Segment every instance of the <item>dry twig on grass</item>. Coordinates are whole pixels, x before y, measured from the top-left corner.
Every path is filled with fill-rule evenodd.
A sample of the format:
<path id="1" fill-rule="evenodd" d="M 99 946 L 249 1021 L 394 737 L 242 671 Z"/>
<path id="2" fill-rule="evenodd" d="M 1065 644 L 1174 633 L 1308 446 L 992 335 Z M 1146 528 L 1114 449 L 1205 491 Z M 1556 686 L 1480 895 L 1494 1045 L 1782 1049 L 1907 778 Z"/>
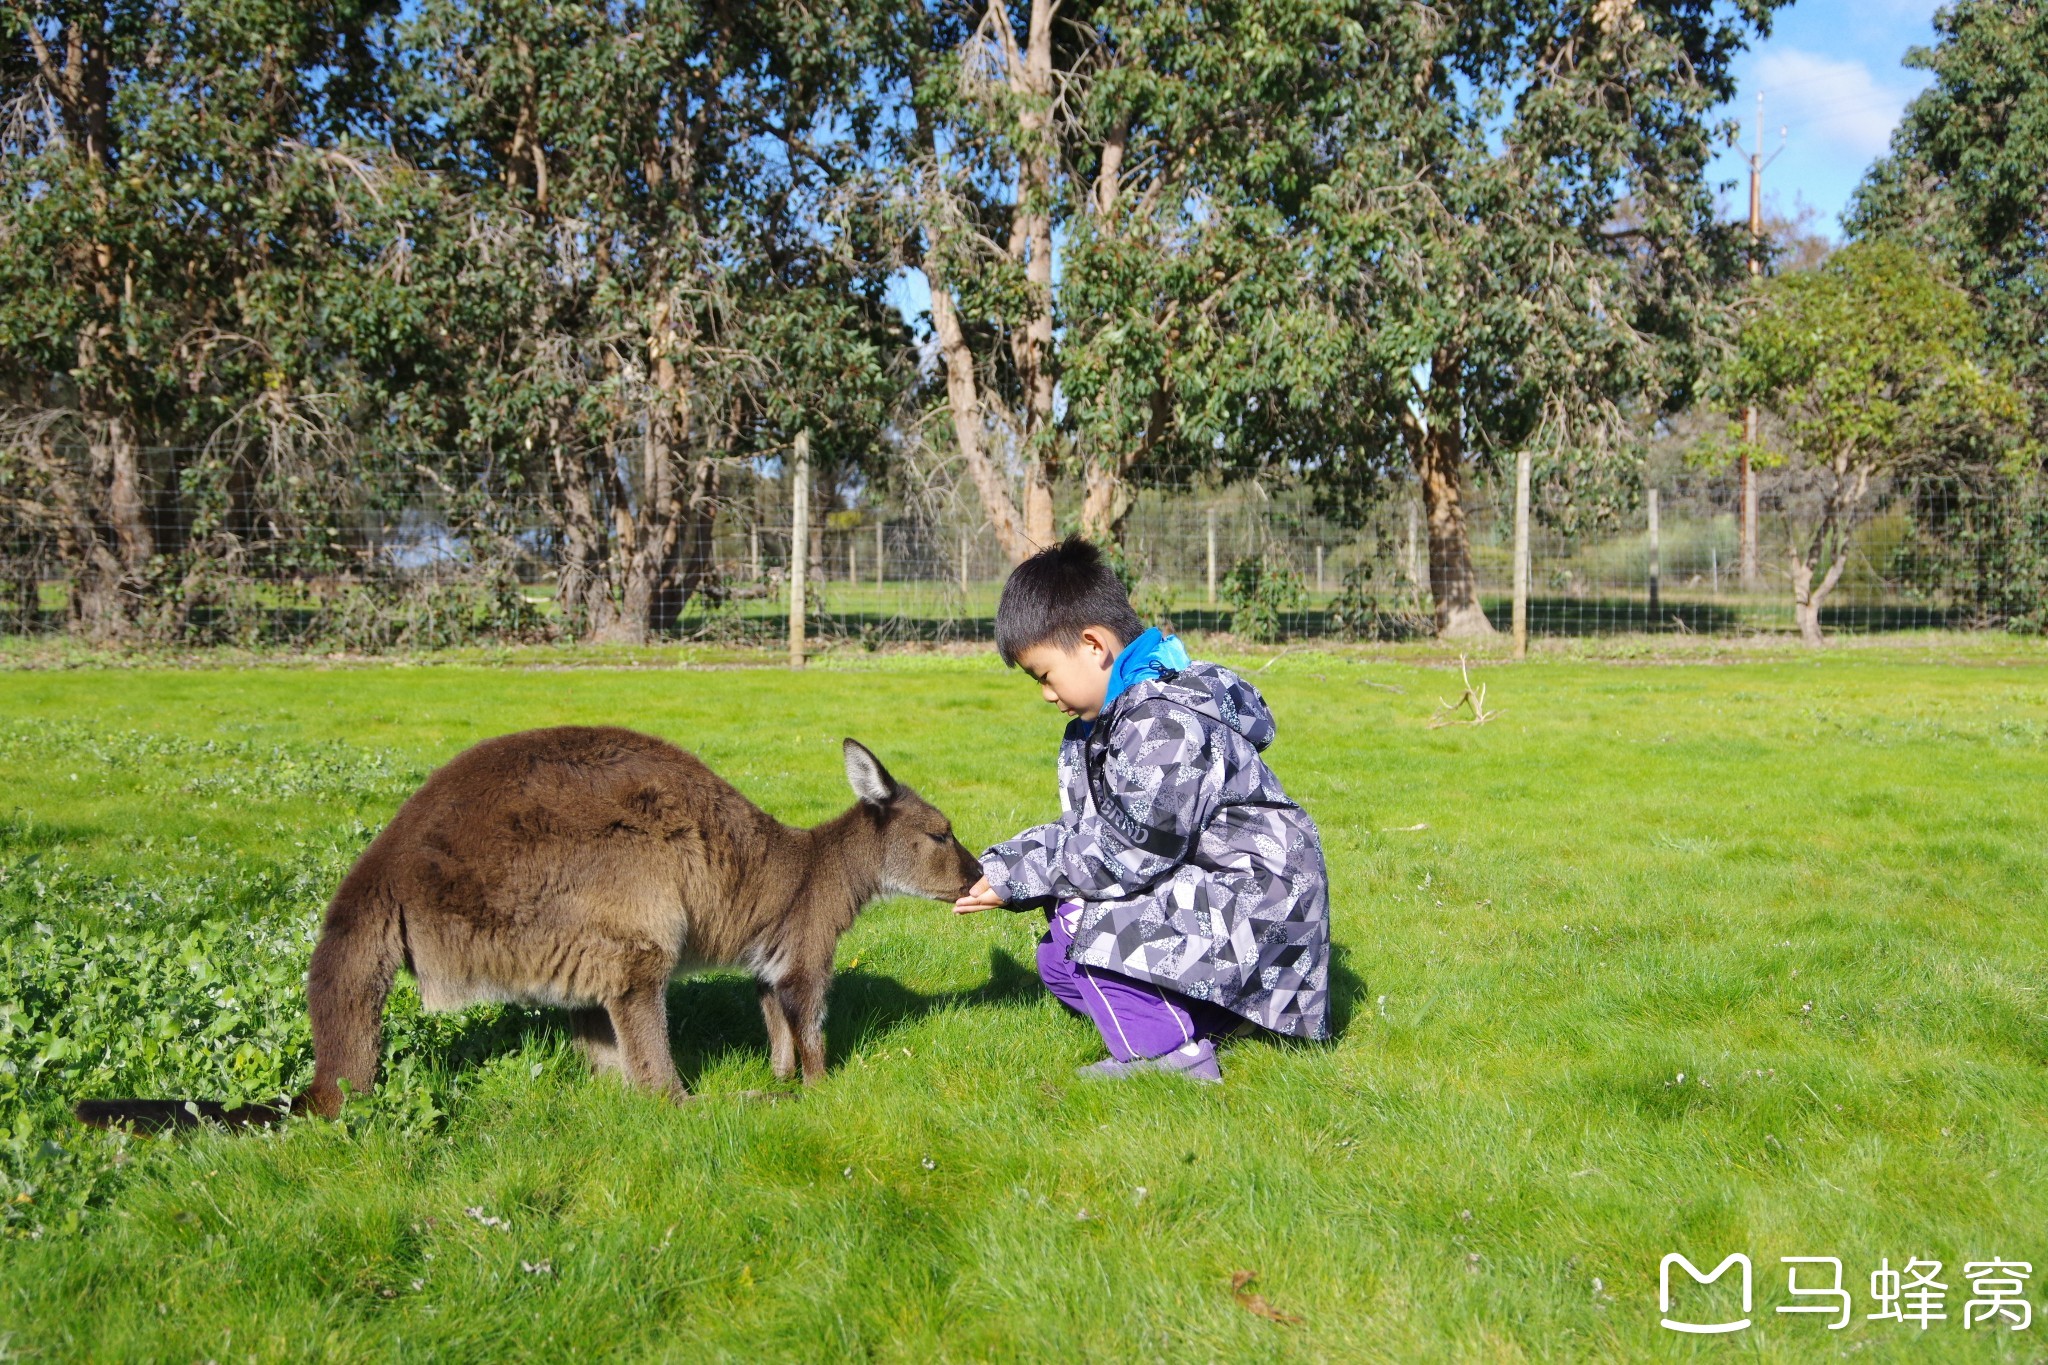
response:
<path id="1" fill-rule="evenodd" d="M 1428 721 L 1427 728 L 1434 729 L 1452 725 L 1464 725 L 1473 726 L 1485 724 L 1497 716 L 1499 711 L 1488 711 L 1485 706 L 1485 688 L 1483 684 L 1475 689 L 1470 681 L 1466 658 L 1460 655 L 1460 669 L 1464 684 L 1464 690 L 1456 703 L 1439 699 L 1439 709 Z M 1471 712 L 1470 717 L 1460 717 L 1458 713 L 1469 705 Z"/>
<path id="2" fill-rule="evenodd" d="M 1249 1287 L 1257 1276 L 1257 1271 L 1239 1270 L 1233 1274 L 1231 1281 L 1232 1292 L 1240 1306 L 1256 1315 L 1278 1323 L 1297 1325 L 1305 1321 L 1300 1316 L 1286 1312 L 1275 1307 L 1261 1294 L 1250 1291 Z"/>

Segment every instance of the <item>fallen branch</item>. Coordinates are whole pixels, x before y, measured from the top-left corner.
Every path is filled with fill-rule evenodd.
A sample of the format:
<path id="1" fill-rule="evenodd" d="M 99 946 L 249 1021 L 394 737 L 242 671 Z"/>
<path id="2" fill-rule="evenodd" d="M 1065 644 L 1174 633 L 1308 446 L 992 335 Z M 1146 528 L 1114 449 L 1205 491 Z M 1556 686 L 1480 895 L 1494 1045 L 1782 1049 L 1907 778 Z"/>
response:
<path id="1" fill-rule="evenodd" d="M 1240 1306 L 1258 1316 L 1277 1323 L 1299 1325 L 1305 1320 L 1299 1316 L 1286 1312 L 1275 1307 L 1261 1294 L 1249 1291 L 1249 1287 L 1257 1276 L 1257 1271 L 1239 1270 L 1233 1274 L 1231 1281 L 1232 1292 Z"/>
<path id="2" fill-rule="evenodd" d="M 1464 682 L 1464 689 L 1456 703 L 1439 699 L 1439 709 L 1429 720 L 1426 728 L 1434 729 L 1452 725 L 1476 726 L 1485 724 L 1501 713 L 1487 710 L 1485 706 L 1485 688 L 1483 684 L 1475 689 L 1470 681 L 1466 658 L 1460 655 L 1461 676 Z M 1471 716 L 1461 718 L 1458 713 L 1469 705 Z"/>

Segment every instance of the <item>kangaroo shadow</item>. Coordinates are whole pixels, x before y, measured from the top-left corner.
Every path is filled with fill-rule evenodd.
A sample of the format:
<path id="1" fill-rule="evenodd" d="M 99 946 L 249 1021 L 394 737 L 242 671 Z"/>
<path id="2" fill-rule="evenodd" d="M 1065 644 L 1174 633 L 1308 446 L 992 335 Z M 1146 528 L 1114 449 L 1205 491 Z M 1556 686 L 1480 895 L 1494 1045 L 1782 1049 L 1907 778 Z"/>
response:
<path id="1" fill-rule="evenodd" d="M 1007 1006 L 1034 1000 L 1045 991 L 1034 968 L 1002 949 L 991 947 L 987 980 L 969 989 L 933 992 L 916 991 L 894 977 L 857 967 L 836 972 L 828 997 L 827 1066 L 833 1070 L 900 1026 L 948 1009 Z M 694 1091 L 704 1072 L 737 1052 L 768 1056 L 768 1041 L 753 977 L 736 973 L 713 973 L 674 981 L 668 991 L 669 1043 L 680 1077 Z M 466 1019 L 449 1031 L 438 1062 L 453 1073 L 468 1070 L 534 1042 L 566 1046 L 570 1036 L 565 1012 L 509 1009 Z M 1366 982 L 1348 965 L 1349 951 L 1333 944 L 1330 971 L 1331 1041 L 1341 1038 L 1367 993 Z"/>
<path id="2" fill-rule="evenodd" d="M 920 992 L 887 975 L 857 967 L 836 972 L 829 991 L 825 1042 L 828 1069 L 836 1067 L 871 1044 L 876 1037 L 922 1017 L 952 1008 L 1002 1005 L 1029 999 L 1042 989 L 1036 974 L 1001 949 L 990 948 L 989 976 L 981 985 L 960 991 Z M 754 978 L 737 974 L 717 974 L 672 982 L 668 997 L 671 1051 L 685 1084 L 693 1088 L 703 1070 L 736 1050 L 753 1050 L 766 1058 L 769 1046 Z"/>

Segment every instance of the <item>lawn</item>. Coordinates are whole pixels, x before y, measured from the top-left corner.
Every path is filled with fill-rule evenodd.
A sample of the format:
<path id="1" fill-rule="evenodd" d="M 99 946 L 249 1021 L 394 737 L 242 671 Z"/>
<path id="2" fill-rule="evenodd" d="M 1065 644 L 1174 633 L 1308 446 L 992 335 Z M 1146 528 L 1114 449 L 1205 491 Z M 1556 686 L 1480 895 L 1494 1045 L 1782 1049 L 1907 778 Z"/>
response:
<path id="1" fill-rule="evenodd" d="M 1032 920 L 895 900 L 874 906 L 841 943 L 824 1083 L 782 1104 L 737 1098 L 773 1083 L 750 982 L 714 974 L 672 988 L 673 1045 L 698 1102 L 679 1109 L 584 1075 L 555 1016 L 503 1007 L 426 1017 L 402 983 L 387 1028 L 386 1084 L 338 1125 L 298 1120 L 277 1134 L 124 1141 L 71 1127 L 64 1106 L 82 1095 L 256 1096 L 301 1083 L 310 1069 L 300 978 L 324 897 L 357 851 L 430 767 L 483 736 L 561 722 L 629 723 L 689 746 L 776 815 L 811 823 L 846 804 L 837 739 L 857 735 L 983 843 L 1053 814 L 1056 715 L 985 657 L 857 657 L 798 675 L 772 669 L 554 669 L 473 665 L 0 672 L 0 1357 L 573 1359 L 1480 1360 L 1676 1357 L 2038 1359 L 2048 1324 L 1963 1326 L 1966 1262 L 2029 1261 L 2048 1282 L 2048 892 L 2048 653 L 1998 644 L 1942 661 L 1900 650 L 1643 665 L 1553 660 L 1475 670 L 1500 716 L 1482 728 L 1425 728 L 1457 674 L 1430 660 L 1288 653 L 1257 676 L 1281 723 L 1271 762 L 1321 824 L 1335 885 L 1337 1039 L 1327 1046 L 1234 1043 L 1223 1087 L 1078 1081 L 1101 1046 L 1031 975 Z M 1681 1336 L 1659 1328 L 1659 1258 L 1680 1251 L 1703 1269 L 1740 1250 L 1755 1264 L 1754 1326 L 1726 1338 Z M 1867 1318 L 1872 1270 L 1939 1259 L 1947 1318 L 1926 1328 Z M 1854 1320 L 1791 1314 L 1783 1256 L 1838 1256 Z M 1679 1295 L 1681 1316 L 1736 1312 L 1730 1279 Z"/>

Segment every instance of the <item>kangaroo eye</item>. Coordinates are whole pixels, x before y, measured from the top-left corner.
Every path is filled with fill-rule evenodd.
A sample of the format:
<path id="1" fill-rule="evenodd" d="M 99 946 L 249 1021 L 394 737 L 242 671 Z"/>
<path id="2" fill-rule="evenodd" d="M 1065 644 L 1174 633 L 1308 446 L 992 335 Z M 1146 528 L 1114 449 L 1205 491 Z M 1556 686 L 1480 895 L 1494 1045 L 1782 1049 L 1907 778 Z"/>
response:
<path id="1" fill-rule="evenodd" d="M 951 837 L 950 832 L 933 832 L 928 836 L 935 841 L 943 843 L 948 841 Z"/>

